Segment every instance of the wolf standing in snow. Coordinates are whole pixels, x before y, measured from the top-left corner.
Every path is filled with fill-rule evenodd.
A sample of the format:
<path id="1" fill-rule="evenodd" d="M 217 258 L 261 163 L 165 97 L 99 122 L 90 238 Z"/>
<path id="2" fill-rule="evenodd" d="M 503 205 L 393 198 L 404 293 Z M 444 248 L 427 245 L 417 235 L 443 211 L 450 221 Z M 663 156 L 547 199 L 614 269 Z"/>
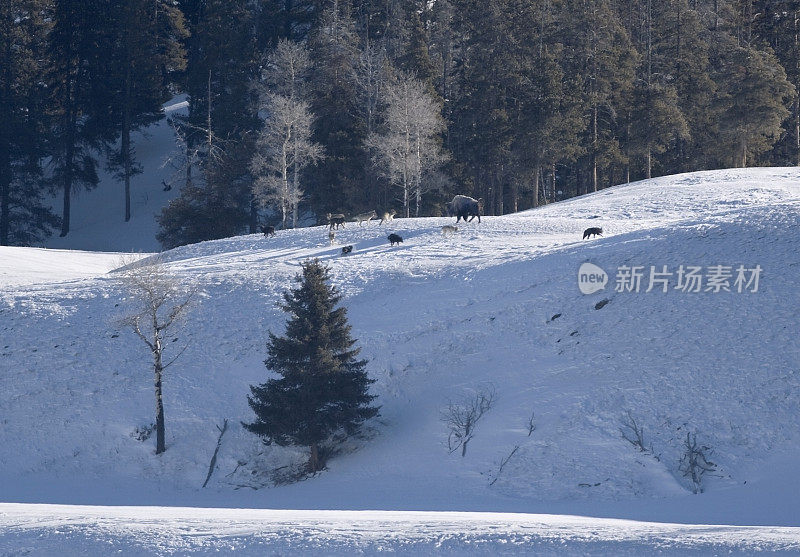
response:
<path id="1" fill-rule="evenodd" d="M 327 218 L 330 229 L 334 229 L 334 228 L 338 229 L 340 226 L 344 227 L 345 221 L 345 214 L 335 214 L 327 213 Z"/>
<path id="2" fill-rule="evenodd" d="M 462 195 L 456 195 L 453 200 L 445 205 L 448 217 L 457 216 L 456 224 L 463 218 L 465 222 L 471 222 L 477 215 L 479 224 L 481 222 L 480 215 L 480 209 L 483 203 L 483 199 L 477 199 Z M 468 221 L 466 217 L 470 217 Z"/>
<path id="3" fill-rule="evenodd" d="M 583 238 L 581 239 L 585 239 L 593 235 L 597 236 L 598 235 L 602 235 L 603 231 L 603 229 L 599 227 L 592 227 L 587 229 L 586 229 L 583 234 Z"/>
<path id="4" fill-rule="evenodd" d="M 402 243 L 404 239 L 400 236 L 394 233 L 392 233 L 386 238 L 390 241 L 390 245 L 393 246 L 396 244 Z"/>
<path id="5" fill-rule="evenodd" d="M 393 211 L 383 213 L 380 221 L 379 226 L 386 222 L 388 223 L 391 222 L 396 214 L 396 210 L 391 210 Z"/>
<path id="6" fill-rule="evenodd" d="M 360 227 L 364 221 L 368 222 L 372 219 L 377 217 L 376 211 L 372 210 L 371 212 L 359 214 L 355 216 L 352 220 L 358 222 Z"/>

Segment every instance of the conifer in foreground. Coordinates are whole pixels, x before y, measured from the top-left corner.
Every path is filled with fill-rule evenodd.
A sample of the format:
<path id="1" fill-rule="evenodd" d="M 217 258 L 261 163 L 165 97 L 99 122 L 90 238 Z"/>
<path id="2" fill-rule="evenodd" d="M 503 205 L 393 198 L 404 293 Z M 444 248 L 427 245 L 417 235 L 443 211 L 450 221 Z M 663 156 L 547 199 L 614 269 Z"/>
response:
<path id="1" fill-rule="evenodd" d="M 248 402 L 258 418 L 255 422 L 243 425 L 248 430 L 271 442 L 282 446 L 297 445 L 309 447 L 308 472 L 313 474 L 325 467 L 325 455 L 320 447 L 334 434 L 342 431 L 350 436 L 359 430 L 364 421 L 378 414 L 378 407 L 369 406 L 375 397 L 368 393 L 369 385 L 374 382 L 365 372 L 367 361 L 356 359 L 361 348 L 354 348 L 355 340 L 351 338 L 344 307 L 336 307 L 342 297 L 329 281 L 329 268 L 315 260 L 302 263 L 302 274 L 295 277 L 298 287 L 285 293 L 281 308 L 290 314 L 284 338 L 270 333 L 266 366 L 280 376 L 258 386 L 252 386 Z"/>

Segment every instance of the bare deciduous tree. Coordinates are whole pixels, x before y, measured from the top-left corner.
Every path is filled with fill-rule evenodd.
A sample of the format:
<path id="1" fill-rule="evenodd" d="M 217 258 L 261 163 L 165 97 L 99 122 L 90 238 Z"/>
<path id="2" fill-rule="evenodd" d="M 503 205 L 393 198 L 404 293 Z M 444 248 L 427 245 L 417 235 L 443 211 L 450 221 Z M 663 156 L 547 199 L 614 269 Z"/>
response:
<path id="1" fill-rule="evenodd" d="M 358 88 L 358 105 L 364 117 L 367 135 L 372 134 L 376 129 L 378 121 L 380 108 L 386 97 L 386 89 L 389 78 L 388 68 L 389 64 L 385 49 L 367 46 L 359 55 L 354 71 L 354 78 Z"/>
<path id="2" fill-rule="evenodd" d="M 386 88 L 385 133 L 374 132 L 367 137 L 366 144 L 375 154 L 376 162 L 389 182 L 401 189 L 403 206 L 406 217 L 410 216 L 413 197 L 415 216 L 419 216 L 422 196 L 431 182 L 428 178 L 435 176 L 439 167 L 446 159 L 441 147 L 439 135 L 445 127 L 438 104 L 426 90 L 423 82 L 411 75 L 401 72 L 396 80 Z"/>
<path id="3" fill-rule="evenodd" d="M 449 429 L 448 442 L 448 448 L 451 454 L 460 447 L 462 458 L 466 454 L 468 442 L 473 438 L 476 424 L 486 412 L 491 409 L 495 398 L 495 391 L 492 386 L 478 391 L 474 396 L 467 397 L 460 402 L 450 402 L 445 410 L 441 414 L 441 418 Z"/>
<path id="4" fill-rule="evenodd" d="M 702 480 L 705 473 L 715 471 L 717 468 L 716 464 L 707 459 L 713 451 L 707 446 L 697 444 L 696 433 L 687 432 L 684 444 L 684 451 L 679 466 L 679 470 L 692 481 L 693 489 L 693 493 L 703 493 Z"/>
<path id="5" fill-rule="evenodd" d="M 259 110 L 266 118 L 257 141 L 257 150 L 251 162 L 251 169 L 256 177 L 253 187 L 255 196 L 263 205 L 275 205 L 280 209 L 282 217 L 282 228 L 286 227 L 287 217 L 291 212 L 293 227 L 297 225 L 299 203 L 302 199 L 301 171 L 308 165 L 317 163 L 325 155 L 322 146 L 311 141 L 311 129 L 313 118 L 309 104 L 304 98 L 305 79 L 310 65 L 308 50 L 302 45 L 283 39 L 268 58 L 262 81 L 257 86 L 260 101 Z"/>
<path id="6" fill-rule="evenodd" d="M 164 364 L 165 338 L 174 331 L 180 321 L 188 311 L 195 292 L 191 289 L 183 288 L 177 279 L 168 273 L 164 264 L 158 258 L 130 262 L 120 270 L 121 282 L 128 293 L 134 306 L 133 312 L 121 319 L 122 324 L 130 327 L 149 349 L 153 360 L 153 365 L 156 407 L 155 429 L 156 433 L 156 455 L 165 451 L 165 423 L 162 393 L 162 382 L 163 372 L 181 355 L 185 347 L 168 362 Z"/>

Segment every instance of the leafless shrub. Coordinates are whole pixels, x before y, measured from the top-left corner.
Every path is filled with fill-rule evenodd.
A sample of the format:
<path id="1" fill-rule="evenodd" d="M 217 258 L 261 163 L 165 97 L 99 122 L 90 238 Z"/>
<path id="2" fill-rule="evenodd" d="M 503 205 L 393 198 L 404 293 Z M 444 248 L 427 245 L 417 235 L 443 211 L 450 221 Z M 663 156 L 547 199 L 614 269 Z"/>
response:
<path id="1" fill-rule="evenodd" d="M 460 446 L 462 458 L 466 454 L 468 442 L 473 438 L 476 424 L 484 414 L 490 410 L 494 402 L 496 390 L 492 387 L 479 390 L 474 396 L 464 398 L 461 402 L 450 402 L 441 415 L 442 420 L 449 429 L 448 442 L 449 453 L 455 452 Z"/>
<path id="2" fill-rule="evenodd" d="M 494 478 L 489 485 L 493 485 L 497 480 L 502 472 L 503 469 L 508 462 L 518 450 L 521 447 L 517 444 L 506 457 L 502 460 L 500 464 L 497 472 Z"/>
<path id="3" fill-rule="evenodd" d="M 644 432 L 643 427 L 638 424 L 632 415 L 631 411 L 628 410 L 624 419 L 622 425 L 619 429 L 624 439 L 633 445 L 641 452 L 653 452 L 645 445 Z"/>
<path id="4" fill-rule="evenodd" d="M 533 432 L 536 428 L 535 417 L 535 413 L 532 412 L 532 413 L 527 423 L 528 438 L 529 437 L 530 437 Z"/>
<path id="5" fill-rule="evenodd" d="M 679 469 L 683 474 L 683 476 L 691 479 L 693 487 L 693 493 L 703 493 L 702 480 L 705 473 L 716 471 L 717 465 L 708 459 L 714 451 L 710 447 L 703 445 L 698 445 L 696 437 L 696 433 L 687 432 L 684 444 L 684 452 L 681 458 Z"/>

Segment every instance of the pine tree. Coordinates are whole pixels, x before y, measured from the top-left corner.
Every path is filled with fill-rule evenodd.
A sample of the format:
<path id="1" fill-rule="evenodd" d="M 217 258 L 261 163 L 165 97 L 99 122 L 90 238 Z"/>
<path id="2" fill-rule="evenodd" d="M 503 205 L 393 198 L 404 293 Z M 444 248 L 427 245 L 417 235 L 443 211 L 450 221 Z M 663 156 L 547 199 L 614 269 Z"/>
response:
<path id="1" fill-rule="evenodd" d="M 97 86 L 102 82 L 98 65 L 101 50 L 100 23 L 104 20 L 96 3 L 85 2 L 80 4 L 69 0 L 55 0 L 53 8 L 53 28 L 48 38 L 49 59 L 48 80 L 50 94 L 49 107 L 52 120 L 49 135 L 50 171 L 49 182 L 51 190 L 62 195 L 61 228 L 60 236 L 65 237 L 71 229 L 71 199 L 79 190 L 90 190 L 98 186 L 97 157 L 95 150 L 99 145 L 100 138 L 109 133 L 102 129 L 102 124 L 108 122 L 98 116 L 103 106 L 94 93 L 105 88 Z"/>
<path id="2" fill-rule="evenodd" d="M 717 105 L 722 114 L 719 125 L 719 142 L 723 152 L 721 157 L 726 166 L 747 167 L 757 157 L 770 149 L 780 136 L 782 123 L 789 115 L 788 105 L 795 92 L 794 86 L 786 80 L 786 74 L 772 53 L 749 47 L 738 47 L 732 44 L 716 44 L 716 54 L 719 58 L 715 80 L 719 86 Z"/>
<path id="3" fill-rule="evenodd" d="M 243 426 L 267 441 L 282 445 L 300 445 L 309 447 L 308 472 L 313 474 L 325 467 L 324 443 L 335 433 L 342 431 L 349 435 L 357 433 L 364 421 L 378 414 L 378 407 L 370 406 L 375 397 L 367 392 L 372 382 L 365 372 L 367 361 L 357 359 L 360 349 L 354 347 L 356 341 L 350 337 L 350 326 L 347 321 L 345 307 L 336 307 L 342 298 L 335 286 L 330 284 L 329 268 L 315 260 L 302 263 L 302 275 L 296 275 L 297 288 L 285 293 L 281 308 L 291 315 L 286 327 L 286 336 L 278 337 L 270 332 L 266 367 L 281 376 L 258 386 L 252 386 L 248 401 L 256 416 L 256 421 Z"/>
<path id="4" fill-rule="evenodd" d="M 45 75 L 46 49 L 45 38 L 49 28 L 49 13 L 45 2 L 38 0 L 13 0 L 0 3 L 0 245 L 26 245 L 40 241 L 50 233 L 50 229 L 58 224 L 58 220 L 44 204 L 40 162 L 46 155 L 46 125 L 45 104 L 46 98 Z"/>
<path id="5" fill-rule="evenodd" d="M 221 232 L 248 229 L 251 233 L 257 230 L 257 207 L 251 194 L 252 176 L 248 169 L 255 148 L 254 133 L 259 125 L 255 90 L 250 86 L 258 71 L 258 59 L 255 48 L 254 26 L 255 6 L 246 0 L 183 0 L 180 4 L 191 34 L 187 42 L 186 90 L 189 98 L 189 115 L 176 118 L 183 137 L 183 148 L 200 162 L 197 169 L 192 163 L 185 166 L 186 180 L 179 199 L 166 209 L 159 220 L 162 228 L 158 236 L 165 246 L 175 242 L 196 241 L 218 238 Z M 219 213 L 212 200 L 221 198 L 238 206 L 226 204 L 224 213 Z M 222 214 L 236 220 L 226 223 L 221 221 Z M 197 216 L 207 225 L 199 225 L 191 220 Z M 196 180 L 193 174 L 198 169 L 201 175 Z M 231 181 L 218 180 L 222 175 Z M 232 191 L 221 191 L 228 186 Z"/>
<path id="6" fill-rule="evenodd" d="M 509 28 L 515 21 L 515 8 L 509 0 L 485 3 L 468 0 L 453 0 L 455 14 L 454 23 L 455 35 L 463 38 L 457 48 L 462 54 L 457 63 L 455 93 L 450 105 L 451 141 L 447 147 L 453 151 L 461 164 L 464 182 L 473 185 L 460 193 L 469 193 L 485 199 L 486 214 L 503 214 L 503 191 L 512 168 L 512 148 L 516 132 L 514 92 L 520 91 L 522 82 L 519 38 Z"/>
<path id="7" fill-rule="evenodd" d="M 609 0 L 589 0 L 585 2 L 568 0 L 566 4 L 568 47 L 574 49 L 575 59 L 568 73 L 576 72 L 584 77 L 584 103 L 587 120 L 586 133 L 583 139 L 587 154 L 588 191 L 597 191 L 600 181 L 599 174 L 613 165 L 625 162 L 619 146 L 622 126 L 618 116 L 634 84 L 634 71 L 638 57 L 627 33 Z"/>
<path id="8" fill-rule="evenodd" d="M 107 109 L 108 127 L 120 137 L 119 149 L 114 151 L 109 161 L 109 166 L 116 171 L 118 177 L 124 184 L 125 208 L 125 222 L 131 219 L 131 202 L 130 181 L 132 176 L 141 172 L 135 160 L 135 154 L 131 139 L 131 132 L 162 118 L 161 104 L 168 98 L 167 80 L 170 70 L 181 70 L 185 63 L 184 53 L 179 42 L 186 34 L 182 14 L 172 6 L 149 0 L 120 0 L 113 2 L 106 31 L 110 54 L 105 61 L 109 66 L 105 73 L 108 84 Z"/>
<path id="9" fill-rule="evenodd" d="M 363 117 L 357 106 L 358 96 L 357 72 L 358 58 L 358 43 L 353 22 L 350 16 L 350 0 L 333 0 L 320 17 L 317 29 L 312 32 L 309 44 L 313 61 L 310 97 L 311 101 L 311 111 L 315 117 L 312 140 L 323 146 L 326 158 L 308 171 L 307 192 L 312 205 L 320 215 L 329 212 L 359 212 L 367 208 L 363 188 L 367 155 L 363 147 L 366 127 Z"/>
<path id="10" fill-rule="evenodd" d="M 156 218 L 160 228 L 156 238 L 166 250 L 178 246 L 201 241 L 229 237 L 246 232 L 249 214 L 249 202 L 251 198 L 251 176 L 247 169 L 253 152 L 252 139 L 247 135 L 240 141 L 230 143 L 224 152 L 217 157 L 211 157 L 204 165 L 205 179 L 183 186 L 180 195 L 169 203 Z"/>

